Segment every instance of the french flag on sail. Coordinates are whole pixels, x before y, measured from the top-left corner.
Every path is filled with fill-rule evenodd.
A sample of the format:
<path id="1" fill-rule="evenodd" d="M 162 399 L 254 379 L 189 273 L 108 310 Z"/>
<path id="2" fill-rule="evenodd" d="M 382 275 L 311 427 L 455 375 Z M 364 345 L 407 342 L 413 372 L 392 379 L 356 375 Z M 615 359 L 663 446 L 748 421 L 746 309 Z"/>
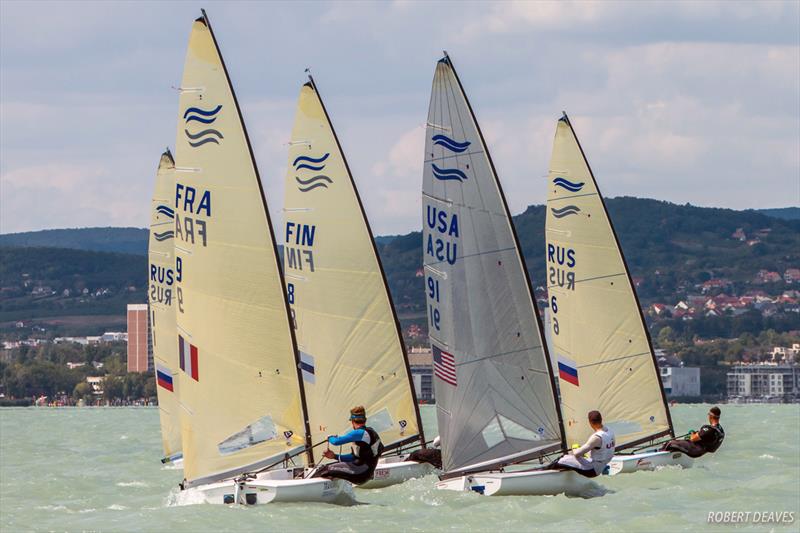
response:
<path id="1" fill-rule="evenodd" d="M 170 369 L 160 364 L 156 363 L 156 375 L 158 387 L 159 386 L 174 393 L 174 389 L 172 373 Z"/>
<path id="2" fill-rule="evenodd" d="M 576 362 L 560 355 L 559 354 L 557 361 L 560 378 L 576 386 L 579 386 L 578 369 Z"/>
<path id="3" fill-rule="evenodd" d="M 198 356 L 198 351 L 197 347 L 188 342 L 180 335 L 178 336 L 179 346 L 179 354 L 180 368 L 195 381 L 199 381 Z"/>

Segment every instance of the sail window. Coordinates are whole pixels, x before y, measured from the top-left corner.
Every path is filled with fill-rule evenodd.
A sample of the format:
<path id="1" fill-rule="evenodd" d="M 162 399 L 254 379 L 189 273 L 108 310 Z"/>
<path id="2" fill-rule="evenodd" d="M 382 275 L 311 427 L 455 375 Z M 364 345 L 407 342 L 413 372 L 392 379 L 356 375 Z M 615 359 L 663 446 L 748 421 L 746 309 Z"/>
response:
<path id="1" fill-rule="evenodd" d="M 481 433 L 482 436 L 488 448 L 492 448 L 505 440 L 502 427 L 497 417 L 493 417 L 491 421 L 484 428 Z"/>
<path id="2" fill-rule="evenodd" d="M 532 441 L 537 441 L 541 440 L 540 434 L 535 431 L 531 430 L 508 418 L 499 414 L 499 418 L 503 432 L 507 438 L 511 438 Z"/>
<path id="3" fill-rule="evenodd" d="M 266 416 L 259 419 L 253 423 L 219 443 L 218 448 L 221 455 L 228 455 L 273 439 L 277 436 L 277 432 L 275 424 L 270 416 Z"/>

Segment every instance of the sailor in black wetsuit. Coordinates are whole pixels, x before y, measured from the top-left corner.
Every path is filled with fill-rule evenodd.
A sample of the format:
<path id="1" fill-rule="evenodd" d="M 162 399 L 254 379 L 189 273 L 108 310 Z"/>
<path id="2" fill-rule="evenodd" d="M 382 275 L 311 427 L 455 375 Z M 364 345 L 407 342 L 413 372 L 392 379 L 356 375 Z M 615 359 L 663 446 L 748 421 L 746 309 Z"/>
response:
<path id="1" fill-rule="evenodd" d="M 713 453 L 717 451 L 721 445 L 725 437 L 725 433 L 719 422 L 721 414 L 721 410 L 715 406 L 710 409 L 708 415 L 709 424 L 702 426 L 699 431 L 691 433 L 688 439 L 681 439 L 671 440 L 663 446 L 662 450 L 669 451 L 676 451 L 681 452 L 693 458 L 697 458 L 707 453 Z"/>
<path id="2" fill-rule="evenodd" d="M 349 443 L 354 444 L 351 448 L 351 453 L 339 455 L 328 449 L 323 453 L 324 457 L 337 460 L 338 462 L 323 465 L 313 473 L 311 477 L 340 478 L 358 485 L 369 481 L 372 477 L 379 458 L 384 448 L 378 433 L 371 428 L 366 426 L 366 415 L 364 406 L 357 406 L 350 410 L 350 419 L 353 429 L 344 435 L 340 436 L 332 436 L 328 437 L 328 443 L 337 446 Z"/>

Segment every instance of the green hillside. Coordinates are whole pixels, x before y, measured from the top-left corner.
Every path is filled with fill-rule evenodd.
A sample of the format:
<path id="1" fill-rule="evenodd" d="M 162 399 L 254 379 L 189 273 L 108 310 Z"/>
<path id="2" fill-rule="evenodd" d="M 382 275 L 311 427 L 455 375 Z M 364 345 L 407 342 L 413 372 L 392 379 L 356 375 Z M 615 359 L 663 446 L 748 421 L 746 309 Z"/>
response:
<path id="1" fill-rule="evenodd" d="M 116 252 L 145 255 L 147 251 L 148 230 L 140 228 L 125 228 L 105 227 L 103 228 L 91 228 L 57 229 L 7 234 L 0 234 L 0 246 L 33 247 L 53 247 L 95 251 Z"/>

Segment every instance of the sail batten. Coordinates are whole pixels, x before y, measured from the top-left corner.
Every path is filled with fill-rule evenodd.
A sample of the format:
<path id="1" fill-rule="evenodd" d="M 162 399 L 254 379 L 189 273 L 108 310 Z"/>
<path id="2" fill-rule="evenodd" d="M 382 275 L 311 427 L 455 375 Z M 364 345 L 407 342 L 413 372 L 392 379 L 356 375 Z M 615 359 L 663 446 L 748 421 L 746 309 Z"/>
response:
<path id="1" fill-rule="evenodd" d="M 429 333 L 434 359 L 435 382 L 444 471 L 450 474 L 541 456 L 545 450 L 563 449 L 563 436 L 547 353 L 527 273 L 506 202 L 480 129 L 453 66 L 447 57 L 437 63 L 427 123 L 423 181 L 423 256 Z"/>
<path id="2" fill-rule="evenodd" d="M 284 261 L 287 294 L 293 316 L 293 325 L 298 343 L 312 435 L 314 442 L 348 429 L 347 414 L 354 405 L 365 405 L 371 427 L 381 434 L 382 440 L 389 449 L 413 440 L 425 442 L 401 333 L 367 217 L 347 161 L 314 80 L 310 79 L 301 87 L 291 139 L 304 139 L 290 144 L 285 186 Z"/>
<path id="3" fill-rule="evenodd" d="M 176 184 L 172 195 L 175 220 L 177 334 L 174 340 L 179 352 L 181 379 L 181 418 L 186 486 L 224 479 L 309 445 L 309 433 L 295 345 L 269 212 L 241 112 L 216 40 L 205 13 L 193 23 L 181 86 L 197 89 L 180 92 L 176 149 Z"/>
<path id="4" fill-rule="evenodd" d="M 573 128 L 565 116 L 558 121 L 549 174 L 546 219 L 546 252 L 552 349 L 558 371 L 568 443 L 582 443 L 592 432 L 585 423 L 586 412 L 597 409 L 602 413 L 605 422 L 616 434 L 617 449 L 622 450 L 674 432 L 649 335 L 625 258 L 601 194 Z"/>

